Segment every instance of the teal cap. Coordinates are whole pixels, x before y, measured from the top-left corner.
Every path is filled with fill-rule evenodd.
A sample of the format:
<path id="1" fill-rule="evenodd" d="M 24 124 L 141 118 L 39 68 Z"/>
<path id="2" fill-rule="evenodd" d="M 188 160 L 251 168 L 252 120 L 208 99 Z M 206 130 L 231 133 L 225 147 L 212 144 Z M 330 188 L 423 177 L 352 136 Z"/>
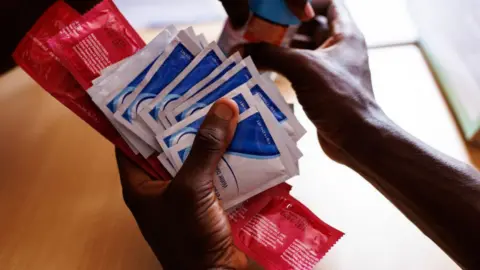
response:
<path id="1" fill-rule="evenodd" d="M 302 23 L 289 9 L 287 5 L 284 0 L 249 0 L 249 6 L 251 11 L 255 14 L 262 18 L 273 22 L 278 24 L 285 25 L 294 25 Z"/>

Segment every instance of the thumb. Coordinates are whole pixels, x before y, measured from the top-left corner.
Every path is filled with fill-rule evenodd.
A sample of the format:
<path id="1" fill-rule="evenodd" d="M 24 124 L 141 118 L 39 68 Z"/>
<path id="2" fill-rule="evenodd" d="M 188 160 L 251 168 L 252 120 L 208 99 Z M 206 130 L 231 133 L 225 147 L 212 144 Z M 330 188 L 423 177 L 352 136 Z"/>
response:
<path id="1" fill-rule="evenodd" d="M 226 149 L 230 143 L 234 135 L 238 120 L 239 112 L 237 105 L 233 100 L 224 98 L 216 102 L 209 111 L 200 129 L 197 134 L 190 153 L 182 168 L 182 169 L 190 173 L 213 175 L 218 164 Z"/>
<path id="2" fill-rule="evenodd" d="M 243 54 L 246 56 L 251 56 L 253 60 L 259 69 L 272 70 L 282 74 L 286 77 L 293 83 L 301 79 L 301 75 L 304 73 L 301 69 L 306 69 L 309 65 L 310 60 L 303 50 L 280 47 L 265 43 L 253 43 L 249 44 L 245 44 L 243 48 Z"/>

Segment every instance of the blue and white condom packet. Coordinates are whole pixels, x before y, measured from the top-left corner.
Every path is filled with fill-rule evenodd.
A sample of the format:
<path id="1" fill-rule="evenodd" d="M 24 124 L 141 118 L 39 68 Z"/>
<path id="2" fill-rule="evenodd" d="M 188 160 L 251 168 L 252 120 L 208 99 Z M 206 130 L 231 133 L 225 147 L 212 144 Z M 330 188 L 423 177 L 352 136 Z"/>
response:
<path id="1" fill-rule="evenodd" d="M 281 94 L 278 88 L 272 80 L 266 76 L 262 75 L 261 78 L 253 78 L 247 83 L 250 88 L 251 93 L 261 99 L 271 112 L 275 118 L 291 138 L 296 142 L 300 140 L 306 133 L 306 129 L 302 126 Z"/>
<path id="2" fill-rule="evenodd" d="M 168 127 L 171 125 L 160 118 L 161 114 L 165 109 L 167 105 L 181 97 L 186 92 L 207 76 L 225 61 L 226 58 L 223 53 L 215 42 L 212 42 L 200 53 L 193 60 L 174 80 L 159 93 L 150 104 L 145 107 L 140 113 L 141 117 L 154 133 L 157 133 L 164 130 L 164 126 Z"/>
<path id="3" fill-rule="evenodd" d="M 161 147 L 165 151 L 159 155 L 158 158 L 162 164 L 166 167 L 172 175 L 175 175 L 179 168 L 174 166 L 171 162 L 171 156 L 167 150 L 178 143 L 185 141 L 192 143 L 195 136 L 211 106 L 211 105 L 197 112 L 194 116 L 190 117 L 166 130 L 166 131 L 157 135 L 156 138 Z M 256 102 L 257 102 L 245 84 L 225 96 L 225 98 L 229 98 L 236 102 L 239 109 L 240 116 L 240 120 L 243 119 L 243 113 L 249 109 L 255 106 Z M 165 164 L 165 162 L 170 159 L 170 162 Z"/>
<path id="4" fill-rule="evenodd" d="M 145 159 L 155 151 L 140 138 L 120 124 L 114 119 L 113 115 L 118 108 L 118 101 L 133 90 L 137 81 L 141 80 L 140 78 L 145 75 L 144 70 L 148 69 L 150 63 L 163 52 L 163 51 L 177 33 L 177 29 L 173 26 L 169 26 L 159 34 L 138 53 L 122 61 L 120 65 L 116 65 L 114 70 L 110 71 L 100 80 L 87 91 L 96 105 L 98 106 L 126 141 L 135 153 L 140 152 Z"/>
<path id="5" fill-rule="evenodd" d="M 259 96 L 267 106 L 277 120 L 287 132 L 290 137 L 297 141 L 307 132 L 296 118 L 280 93 L 277 87 L 271 80 L 260 75 L 249 58 L 247 58 L 229 71 L 224 75 L 208 87 L 199 92 L 198 94 L 185 101 L 171 112 L 167 113 L 169 120 L 172 124 L 181 121 L 198 110 L 214 102 L 240 85 L 246 83 L 253 95 Z"/>
<path id="6" fill-rule="evenodd" d="M 163 151 L 154 139 L 154 134 L 142 120 L 136 115 L 149 103 L 186 68 L 201 51 L 201 47 L 182 29 L 178 34 L 171 42 L 160 56 L 153 62 L 151 67 L 145 75 L 142 81 L 138 84 L 133 92 L 127 96 L 120 99 L 121 105 L 114 115 L 114 118 L 120 123 L 133 132 L 143 140 L 150 146 L 159 152 Z"/>
<path id="7" fill-rule="evenodd" d="M 167 113 L 172 111 L 181 104 L 191 97 L 208 87 L 215 82 L 242 61 L 241 55 L 237 52 L 228 58 L 205 78 L 189 89 L 182 96 L 177 99 L 172 101 L 167 104 L 163 112 L 161 113 L 160 118 L 164 124 L 167 123 L 171 125 L 169 119 L 168 121 Z M 162 118 L 166 118 L 165 122 Z"/>
<path id="8" fill-rule="evenodd" d="M 298 173 L 286 144 L 279 131 L 281 130 L 276 120 L 263 102 L 258 102 L 255 107 L 249 109 L 243 113 L 242 119 L 238 124 L 233 140 L 218 165 L 214 179 L 214 186 L 217 197 L 223 202 L 224 209 L 228 209 L 246 200 L 255 195 L 287 180 Z M 180 167 L 189 154 L 192 144 L 189 140 L 184 140 L 169 149 L 175 167 Z M 205 117 L 195 113 L 194 117 Z"/>
<path id="9" fill-rule="evenodd" d="M 179 122 L 201 109 L 209 105 L 236 88 L 250 80 L 253 76 L 260 77 L 260 75 L 253 63 L 251 58 L 249 56 L 226 73 L 220 78 L 206 88 L 202 90 L 192 97 L 181 104 L 171 112 L 169 112 L 167 117 L 171 124 Z"/>
<path id="10" fill-rule="evenodd" d="M 198 42 L 202 49 L 206 48 L 208 46 L 208 42 L 204 34 L 200 34 L 196 36 L 196 38 L 198 41 Z"/>

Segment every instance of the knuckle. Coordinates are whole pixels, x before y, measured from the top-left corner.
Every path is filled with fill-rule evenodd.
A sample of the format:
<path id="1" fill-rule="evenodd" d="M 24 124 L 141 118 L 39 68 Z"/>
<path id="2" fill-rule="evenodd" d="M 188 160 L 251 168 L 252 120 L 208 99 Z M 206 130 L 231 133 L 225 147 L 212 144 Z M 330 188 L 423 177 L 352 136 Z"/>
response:
<path id="1" fill-rule="evenodd" d="M 200 129 L 196 136 L 195 140 L 195 144 L 199 147 L 205 150 L 213 151 L 217 151 L 221 149 L 222 149 L 224 143 L 225 133 L 222 129 L 216 128 L 212 128 L 206 127 L 208 128 L 204 128 Z"/>

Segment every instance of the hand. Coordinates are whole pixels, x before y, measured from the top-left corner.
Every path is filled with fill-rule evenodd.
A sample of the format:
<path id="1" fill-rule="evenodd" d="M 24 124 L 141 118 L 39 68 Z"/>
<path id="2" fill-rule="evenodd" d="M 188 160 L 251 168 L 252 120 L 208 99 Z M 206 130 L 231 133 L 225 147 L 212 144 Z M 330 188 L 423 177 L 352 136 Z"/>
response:
<path id="1" fill-rule="evenodd" d="M 373 95 L 366 44 L 362 35 L 354 23 L 343 5 L 335 2 L 330 5 L 327 14 L 330 35 L 325 42 L 323 34 L 313 35 L 320 38 L 317 43 L 317 50 L 294 49 L 277 47 L 267 44 L 249 44 L 245 46 L 244 51 L 252 56 L 255 63 L 262 68 L 272 69 L 284 75 L 290 80 L 300 102 L 308 116 L 317 128 L 320 142 L 326 153 L 332 158 L 340 162 L 344 162 L 343 144 L 354 136 L 359 136 L 366 122 L 383 117 L 383 113 L 378 106 Z"/>
<path id="2" fill-rule="evenodd" d="M 222 99 L 213 106 L 198 133 L 189 156 L 175 178 L 171 181 L 155 181 L 129 160 L 120 151 L 116 152 L 124 199 L 136 220 L 139 227 L 144 237 L 165 269 L 216 269 L 220 268 L 235 269 L 245 269 L 247 264 L 246 256 L 234 247 L 228 219 L 214 193 L 212 181 L 215 170 L 219 161 L 234 135 L 239 113 L 236 103 L 228 99 Z"/>

